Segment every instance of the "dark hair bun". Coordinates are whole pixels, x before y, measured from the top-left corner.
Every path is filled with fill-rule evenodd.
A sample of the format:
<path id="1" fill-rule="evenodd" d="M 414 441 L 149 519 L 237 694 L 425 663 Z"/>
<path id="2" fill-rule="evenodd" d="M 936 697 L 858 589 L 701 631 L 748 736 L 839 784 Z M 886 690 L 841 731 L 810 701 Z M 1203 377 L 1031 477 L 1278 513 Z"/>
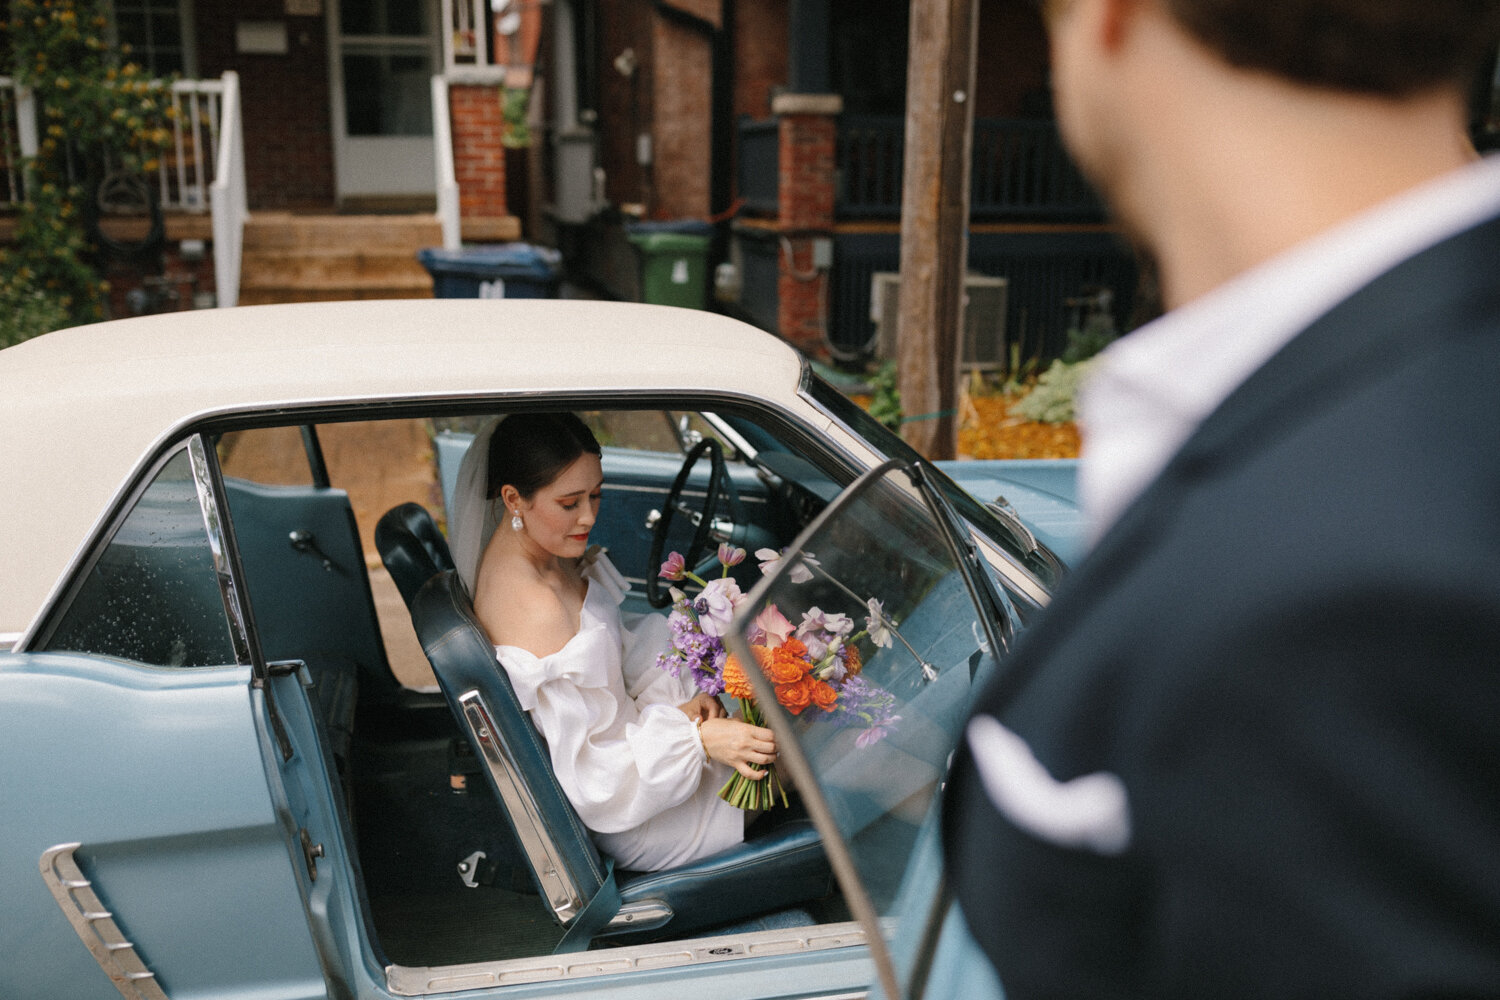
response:
<path id="1" fill-rule="evenodd" d="M 565 412 L 514 413 L 501 421 L 490 438 L 486 496 L 495 499 L 504 485 L 512 485 L 526 500 L 550 483 L 583 454 L 601 455 L 600 446 L 586 424 L 576 414 Z"/>

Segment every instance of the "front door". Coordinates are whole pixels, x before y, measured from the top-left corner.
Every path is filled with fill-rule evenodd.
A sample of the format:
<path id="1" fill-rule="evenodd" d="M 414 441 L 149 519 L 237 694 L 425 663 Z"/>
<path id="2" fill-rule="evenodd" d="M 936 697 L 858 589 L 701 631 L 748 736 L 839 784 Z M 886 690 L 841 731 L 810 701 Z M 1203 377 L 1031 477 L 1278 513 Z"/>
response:
<path id="1" fill-rule="evenodd" d="M 433 196 L 436 189 L 430 80 L 440 65 L 437 31 L 436 0 L 342 0 L 331 6 L 334 125 L 337 192 L 339 200 Z"/>

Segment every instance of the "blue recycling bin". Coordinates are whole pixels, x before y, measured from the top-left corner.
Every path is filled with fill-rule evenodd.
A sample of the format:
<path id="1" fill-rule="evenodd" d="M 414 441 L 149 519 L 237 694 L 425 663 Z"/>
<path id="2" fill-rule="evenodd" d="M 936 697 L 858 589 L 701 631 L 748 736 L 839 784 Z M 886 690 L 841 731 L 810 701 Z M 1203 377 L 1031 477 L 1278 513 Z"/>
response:
<path id="1" fill-rule="evenodd" d="M 558 267 L 560 256 L 556 250 L 521 242 L 498 244 L 476 244 L 453 250 L 426 247 L 417 253 L 420 262 L 433 278 L 435 298 L 556 298 L 560 279 Z"/>

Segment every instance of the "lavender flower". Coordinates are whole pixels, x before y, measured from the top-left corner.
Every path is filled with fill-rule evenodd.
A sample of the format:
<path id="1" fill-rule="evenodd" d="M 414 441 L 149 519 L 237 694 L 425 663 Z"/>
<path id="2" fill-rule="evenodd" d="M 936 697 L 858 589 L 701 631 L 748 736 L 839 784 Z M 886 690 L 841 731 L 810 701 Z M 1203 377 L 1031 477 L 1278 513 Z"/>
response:
<path id="1" fill-rule="evenodd" d="M 718 638 L 727 632 L 736 606 L 744 599 L 737 583 L 731 578 L 726 577 L 709 581 L 694 602 L 694 610 L 698 613 L 699 625 L 706 634 Z"/>

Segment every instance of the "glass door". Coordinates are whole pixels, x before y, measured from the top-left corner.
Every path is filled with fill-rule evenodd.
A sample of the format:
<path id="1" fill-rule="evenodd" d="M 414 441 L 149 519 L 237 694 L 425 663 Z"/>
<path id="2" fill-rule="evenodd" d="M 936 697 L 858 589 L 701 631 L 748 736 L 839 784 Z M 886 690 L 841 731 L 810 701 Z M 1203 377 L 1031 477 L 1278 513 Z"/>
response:
<path id="1" fill-rule="evenodd" d="M 338 199 L 433 195 L 436 187 L 430 79 L 440 66 L 435 0 L 339 0 L 334 9 L 333 42 L 333 106 Z"/>

